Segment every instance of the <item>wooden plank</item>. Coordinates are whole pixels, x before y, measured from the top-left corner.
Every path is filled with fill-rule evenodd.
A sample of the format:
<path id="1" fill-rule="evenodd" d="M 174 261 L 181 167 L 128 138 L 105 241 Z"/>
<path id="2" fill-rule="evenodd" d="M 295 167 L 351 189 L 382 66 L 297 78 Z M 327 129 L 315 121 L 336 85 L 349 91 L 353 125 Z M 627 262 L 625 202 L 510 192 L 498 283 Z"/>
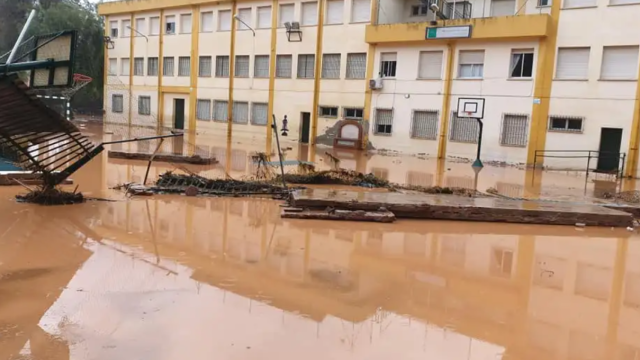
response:
<path id="1" fill-rule="evenodd" d="M 281 218 L 298 219 L 334 220 L 355 221 L 390 223 L 395 221 L 396 219 L 395 215 L 391 212 L 387 211 L 372 211 L 354 210 L 356 211 L 344 210 L 317 211 L 311 210 L 306 210 L 299 212 L 292 212 L 282 211 Z"/>
<path id="2" fill-rule="evenodd" d="M 207 158 L 200 157 L 199 155 L 188 156 L 167 154 L 155 154 L 154 161 L 158 162 L 183 163 L 197 165 L 206 165 L 217 164 L 218 162 L 215 158 L 211 157 Z M 132 160 L 140 160 L 149 161 L 153 154 L 147 153 L 132 153 L 120 151 L 109 151 L 108 154 L 109 158 L 114 158 Z"/>

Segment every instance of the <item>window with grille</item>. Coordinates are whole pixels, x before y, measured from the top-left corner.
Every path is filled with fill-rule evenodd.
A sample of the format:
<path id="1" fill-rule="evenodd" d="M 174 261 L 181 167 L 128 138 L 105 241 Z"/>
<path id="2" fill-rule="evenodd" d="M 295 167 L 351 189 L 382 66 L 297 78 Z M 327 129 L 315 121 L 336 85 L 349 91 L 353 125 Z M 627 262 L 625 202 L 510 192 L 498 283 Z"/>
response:
<path id="1" fill-rule="evenodd" d="M 151 113 L 151 98 L 148 96 L 140 96 L 138 99 L 138 114 L 141 115 L 150 115 Z"/>
<path id="2" fill-rule="evenodd" d="M 346 79 L 364 79 L 366 72 L 366 53 L 351 53 L 347 54 L 346 75 Z"/>
<path id="3" fill-rule="evenodd" d="M 148 57 L 147 74 L 149 76 L 157 76 L 158 74 L 158 58 L 156 57 L 150 57 L 149 59 Z"/>
<path id="4" fill-rule="evenodd" d="M 117 67 L 117 59 L 115 58 L 110 58 L 109 61 L 109 75 L 116 75 L 118 74 Z"/>
<path id="5" fill-rule="evenodd" d="M 130 75 L 130 59 L 128 58 L 122 58 L 121 61 L 121 69 L 120 74 L 124 76 L 126 76 Z"/>
<path id="6" fill-rule="evenodd" d="M 236 59 L 234 71 L 236 77 L 249 77 L 250 57 L 246 55 L 239 55 L 235 57 L 237 58 Z"/>
<path id="7" fill-rule="evenodd" d="M 479 126 L 477 120 L 469 118 L 459 118 L 455 111 L 451 115 L 451 119 L 450 126 L 451 124 L 450 135 L 450 141 L 455 142 L 473 143 L 477 143 L 478 138 Z"/>
<path id="8" fill-rule="evenodd" d="M 580 117 L 558 116 L 550 116 L 549 123 L 549 131 L 557 131 L 568 132 L 581 133 L 583 130 L 583 126 L 584 118 Z"/>
<path id="9" fill-rule="evenodd" d="M 239 30 L 247 30 L 250 28 L 245 24 L 250 24 L 251 22 L 251 8 L 242 8 L 244 9 L 239 9 L 237 14 L 239 19 L 243 21 L 236 21 L 238 31 Z"/>
<path id="10" fill-rule="evenodd" d="M 280 27 L 284 27 L 285 22 L 293 22 L 294 20 L 294 4 L 281 4 L 280 6 L 278 26 Z"/>
<path id="11" fill-rule="evenodd" d="M 458 78 L 483 78 L 484 56 L 484 50 L 461 50 L 459 53 L 459 59 Z"/>
<path id="12" fill-rule="evenodd" d="M 134 76 L 144 76 L 144 58 L 134 58 Z"/>
<path id="13" fill-rule="evenodd" d="M 211 100 L 207 100 L 199 99 L 197 100 L 196 111 L 196 119 L 210 121 L 211 119 Z"/>
<path id="14" fill-rule="evenodd" d="M 267 125 L 268 119 L 268 103 L 252 103 L 251 123 L 255 125 Z"/>
<path id="15" fill-rule="evenodd" d="M 110 37 L 113 38 L 118 38 L 119 32 L 118 25 L 118 21 L 111 21 L 110 24 Z"/>
<path id="16" fill-rule="evenodd" d="M 361 108 L 344 108 L 343 111 L 343 115 L 345 119 L 350 119 L 359 120 L 363 119 L 363 109 Z"/>
<path id="17" fill-rule="evenodd" d="M 122 20 L 122 31 L 123 37 L 131 37 L 131 21 L 129 20 Z"/>
<path id="18" fill-rule="evenodd" d="M 216 56 L 216 63 L 215 76 L 218 77 L 228 77 L 229 75 L 229 56 Z"/>
<path id="19" fill-rule="evenodd" d="M 271 28 L 271 7 L 269 6 L 266 6 L 262 7 L 258 7 L 257 14 L 258 19 L 257 20 L 257 28 L 262 29 Z"/>
<path id="20" fill-rule="evenodd" d="M 422 79 L 442 79 L 443 55 L 443 51 L 422 51 L 419 55 L 419 66 L 418 77 Z"/>
<path id="21" fill-rule="evenodd" d="M 277 55 L 276 60 L 276 77 L 281 78 L 291 78 L 292 72 L 292 55 Z"/>
<path id="22" fill-rule="evenodd" d="M 269 76 L 269 55 L 256 55 L 254 59 L 254 77 L 257 78 L 268 78 Z"/>
<path id="23" fill-rule="evenodd" d="M 210 56 L 200 56 L 199 61 L 199 67 L 198 71 L 199 73 L 199 77 L 211 77 L 212 73 L 212 57 Z"/>
<path id="24" fill-rule="evenodd" d="M 344 0 L 328 0 L 326 3 L 326 19 L 325 24 L 342 24 L 344 16 Z"/>
<path id="25" fill-rule="evenodd" d="M 192 31 L 192 18 L 191 14 L 182 14 L 180 18 L 180 29 L 182 34 L 190 34 Z"/>
<path id="26" fill-rule="evenodd" d="M 411 8 L 411 16 L 424 16 L 428 15 L 429 11 L 429 9 L 427 5 L 412 5 Z"/>
<path id="27" fill-rule="evenodd" d="M 338 107 L 326 106 L 319 106 L 318 111 L 318 113 L 320 117 L 331 118 L 336 118 L 338 115 Z"/>
<path id="28" fill-rule="evenodd" d="M 340 77 L 341 54 L 323 54 L 322 65 L 322 78 L 331 79 L 339 79 Z"/>
<path id="29" fill-rule="evenodd" d="M 213 12 L 203 12 L 201 15 L 201 32 L 213 32 L 214 28 L 213 17 Z"/>
<path id="30" fill-rule="evenodd" d="M 190 70 L 191 66 L 190 57 L 179 57 L 179 63 L 178 76 L 183 77 L 190 76 Z"/>
<path id="31" fill-rule="evenodd" d="M 174 60 L 176 60 L 172 57 L 164 57 L 163 60 L 163 76 L 174 76 L 175 73 L 174 68 Z"/>
<path id="32" fill-rule="evenodd" d="M 119 94 L 113 94 L 112 97 L 112 112 L 117 113 L 121 113 L 123 112 L 124 100 L 123 95 Z"/>
<path id="33" fill-rule="evenodd" d="M 557 57 L 556 73 L 555 77 L 558 79 L 583 80 L 588 78 L 588 66 L 590 54 L 590 47 L 583 47 L 581 48 L 558 48 Z"/>
<path id="34" fill-rule="evenodd" d="M 297 77 L 300 78 L 314 78 L 315 55 L 311 54 L 302 54 L 298 56 L 298 60 Z"/>
<path id="35" fill-rule="evenodd" d="M 137 37 L 141 37 L 142 35 L 140 34 L 143 34 L 147 32 L 147 30 L 145 27 L 145 18 L 137 18 L 135 21 L 135 27 L 136 31 L 137 31 L 135 36 Z"/>
<path id="36" fill-rule="evenodd" d="M 542 7 L 550 6 L 551 2 L 551 0 L 538 0 L 537 5 L 537 6 Z"/>
<path id="37" fill-rule="evenodd" d="M 213 116 L 213 120 L 216 121 L 220 122 L 224 122 L 228 121 L 228 101 L 224 101 L 216 100 L 214 102 Z"/>
<path id="38" fill-rule="evenodd" d="M 503 116 L 502 131 L 500 140 L 502 146 L 511 146 L 524 147 L 527 145 L 528 123 L 528 116 L 523 114 L 504 114 Z"/>
<path id="39" fill-rule="evenodd" d="M 518 51 L 512 51 L 511 62 L 510 77 L 515 78 L 528 78 L 532 77 L 533 69 L 533 61 L 534 55 L 533 50 L 518 50 Z"/>
<path id="40" fill-rule="evenodd" d="M 233 101 L 233 123 L 240 124 L 247 124 L 249 120 L 249 106 L 248 102 L 243 102 Z"/>
<path id="41" fill-rule="evenodd" d="M 382 53 L 381 55 L 380 72 L 381 77 L 396 77 L 397 53 Z"/>
<path id="42" fill-rule="evenodd" d="M 357 23 L 370 22 L 371 4 L 371 0 L 352 0 L 351 17 L 351 22 Z"/>
<path id="43" fill-rule="evenodd" d="M 439 112 L 434 110 L 414 110 L 413 115 L 411 133 L 411 138 L 422 139 L 435 140 L 437 137 L 437 135 Z"/>
<path id="44" fill-rule="evenodd" d="M 231 11 L 229 10 L 222 10 L 218 12 L 218 30 L 221 31 L 230 31 L 231 29 L 232 18 L 231 17 Z"/>
<path id="45" fill-rule="evenodd" d="M 171 35 L 176 33 L 176 23 L 175 16 L 166 16 L 165 25 L 165 34 Z"/>
<path id="46" fill-rule="evenodd" d="M 314 1 L 315 2 L 306 2 L 302 3 L 301 20 L 301 24 L 306 26 L 317 25 L 317 19 L 318 3 Z"/>
<path id="47" fill-rule="evenodd" d="M 374 133 L 381 135 L 388 135 L 392 134 L 393 116 L 393 110 L 389 109 L 376 109 L 375 114 L 375 124 Z"/>
<path id="48" fill-rule="evenodd" d="M 600 78 L 604 80 L 633 80 L 637 78 L 639 46 L 605 46 L 603 49 L 601 72 Z"/>
<path id="49" fill-rule="evenodd" d="M 150 20 L 149 34 L 152 35 L 159 35 L 160 33 L 160 18 L 158 17 L 151 17 Z"/>

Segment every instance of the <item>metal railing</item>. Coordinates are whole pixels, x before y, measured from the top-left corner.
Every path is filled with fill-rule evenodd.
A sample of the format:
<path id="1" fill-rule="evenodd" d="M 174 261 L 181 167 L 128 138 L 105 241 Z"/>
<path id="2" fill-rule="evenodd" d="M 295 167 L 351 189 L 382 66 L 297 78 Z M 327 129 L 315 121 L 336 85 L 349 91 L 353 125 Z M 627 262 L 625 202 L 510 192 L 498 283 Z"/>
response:
<path id="1" fill-rule="evenodd" d="M 538 164 L 538 159 L 549 158 L 574 159 L 587 159 L 585 170 L 587 179 L 590 171 L 598 173 L 612 173 L 614 172 L 599 171 L 597 168 L 592 170 L 590 169 L 591 165 L 591 160 L 604 158 L 609 159 L 618 159 L 618 165 L 614 170 L 616 175 L 619 179 L 623 178 L 626 159 L 626 153 L 618 152 L 605 152 L 589 150 L 535 150 L 534 155 L 534 161 L 533 165 L 536 169 Z M 581 170 L 579 169 L 571 169 L 574 170 Z"/>

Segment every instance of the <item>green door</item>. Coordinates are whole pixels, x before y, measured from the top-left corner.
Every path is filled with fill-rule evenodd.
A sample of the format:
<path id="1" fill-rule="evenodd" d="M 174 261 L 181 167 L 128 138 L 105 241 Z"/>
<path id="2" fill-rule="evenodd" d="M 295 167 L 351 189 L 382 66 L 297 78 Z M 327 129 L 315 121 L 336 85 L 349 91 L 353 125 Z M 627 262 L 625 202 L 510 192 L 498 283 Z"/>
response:
<path id="1" fill-rule="evenodd" d="M 309 143 L 310 123 L 310 113 L 304 111 L 301 115 L 301 128 L 300 139 L 300 143 L 307 144 Z"/>
<path id="2" fill-rule="evenodd" d="M 615 172 L 618 170 L 620 161 L 620 152 L 622 136 L 622 129 L 616 128 L 601 128 L 601 135 L 598 158 L 596 171 L 606 173 Z"/>
<path id="3" fill-rule="evenodd" d="M 185 100 L 183 99 L 174 99 L 174 128 L 177 129 L 184 129 L 185 111 Z"/>

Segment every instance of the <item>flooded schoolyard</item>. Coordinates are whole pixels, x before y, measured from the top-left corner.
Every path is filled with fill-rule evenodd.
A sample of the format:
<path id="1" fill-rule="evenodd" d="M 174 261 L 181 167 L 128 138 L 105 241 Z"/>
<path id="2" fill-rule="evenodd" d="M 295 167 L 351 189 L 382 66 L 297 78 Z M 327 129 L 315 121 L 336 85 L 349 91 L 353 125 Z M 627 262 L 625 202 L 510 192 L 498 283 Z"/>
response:
<path id="1" fill-rule="evenodd" d="M 16 203 L 13 196 L 25 190 L 19 187 L 0 187 L 0 359 L 92 360 L 97 359 L 404 359 L 477 359 L 640 360 L 640 262 L 640 237 L 624 229 L 401 220 L 391 224 L 280 219 L 280 203 L 271 199 L 162 196 L 128 198 L 110 187 L 130 181 L 142 182 L 147 163 L 110 159 L 105 152 L 71 177 L 85 195 L 118 200 L 61 207 L 45 207 Z M 485 167 L 476 179 L 469 163 L 456 162 L 440 163 L 425 156 L 367 155 L 285 143 L 287 158 L 311 161 L 326 169 L 332 165 L 326 151 L 341 159 L 339 166 L 382 176 L 395 183 L 492 188 L 511 197 L 597 199 L 597 185 L 574 173 L 542 172 L 535 174 L 512 167 Z M 221 163 L 209 168 L 186 167 L 205 176 L 248 176 L 254 171 L 250 156 L 253 151 L 265 151 L 263 142 L 201 137 L 188 144 L 167 140 L 168 147 L 195 146 L 194 151 L 215 154 Z M 157 162 L 151 166 L 150 179 L 181 166 Z M 623 183 L 627 189 L 636 187 L 633 183 Z"/>

